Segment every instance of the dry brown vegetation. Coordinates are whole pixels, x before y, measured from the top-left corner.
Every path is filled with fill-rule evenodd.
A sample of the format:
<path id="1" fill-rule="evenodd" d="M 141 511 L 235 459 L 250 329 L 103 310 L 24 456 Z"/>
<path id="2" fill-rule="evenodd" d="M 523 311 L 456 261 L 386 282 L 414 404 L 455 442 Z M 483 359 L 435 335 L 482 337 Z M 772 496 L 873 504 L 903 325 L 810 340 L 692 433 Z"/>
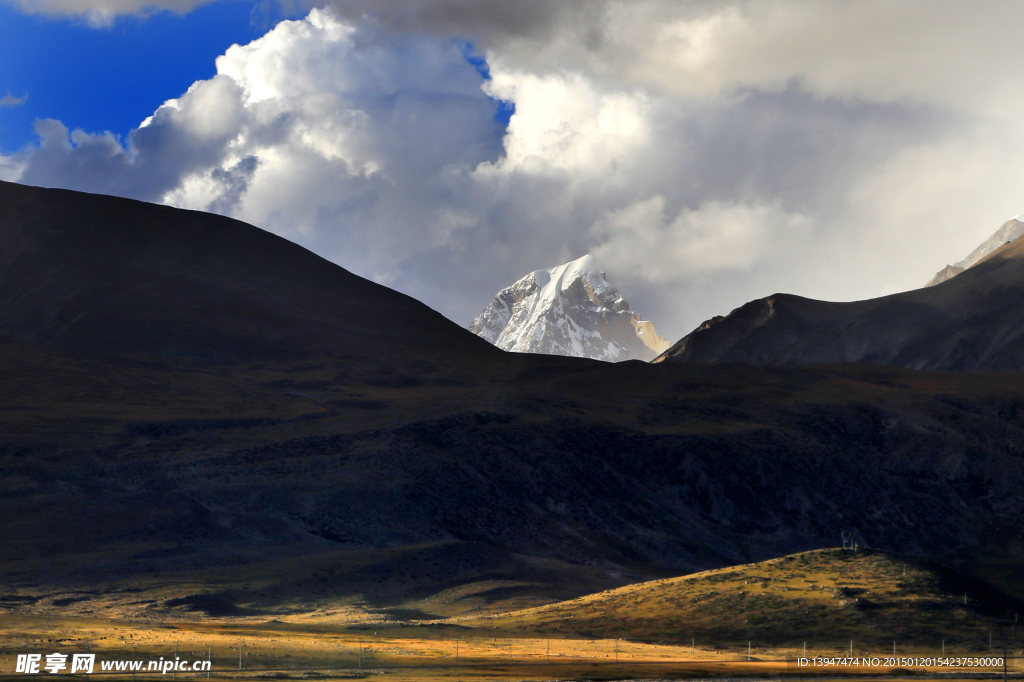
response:
<path id="1" fill-rule="evenodd" d="M 0 676 L 13 671 L 17 653 L 96 653 L 98 660 L 155 660 L 177 657 L 185 661 L 212 661 L 212 677 L 235 679 L 331 679 L 376 678 L 384 680 L 633 679 L 711 677 L 762 677 L 794 673 L 792 659 L 802 653 L 796 648 L 752 646 L 749 658 L 746 649 L 640 643 L 626 640 L 528 636 L 435 624 L 398 628 L 382 624 L 352 629 L 274 621 L 262 623 L 232 623 L 221 620 L 151 624 L 84 618 L 46 618 L 14 616 L 3 618 L 4 635 L 0 652 Z M 886 668 L 851 670 L 850 675 L 891 673 L 899 676 L 936 670 L 898 670 Z M 182 679 L 203 679 L 206 674 L 176 673 Z"/>
<path id="2" fill-rule="evenodd" d="M 18 601 L 18 595 L 4 595 L 0 671 L 11 671 L 16 653 L 93 652 L 103 659 L 148 660 L 176 655 L 189 660 L 212 658 L 218 674 L 245 677 L 367 677 L 386 675 L 386 679 L 571 679 L 759 675 L 793 672 L 785 661 L 803 653 L 804 639 L 809 654 L 832 655 L 847 651 L 852 639 L 855 655 L 886 654 L 896 638 L 899 654 L 941 651 L 944 640 L 947 654 L 988 654 L 987 635 L 992 630 L 998 655 L 1004 626 L 1012 624 L 1011 603 L 989 588 L 944 571 L 880 552 L 835 549 L 806 552 L 773 560 L 673 578 L 643 582 L 551 604 L 501 612 L 512 601 L 464 602 L 475 594 L 514 586 L 483 581 L 404 602 L 398 607 L 382 611 L 367 599 L 314 597 L 301 561 L 274 562 L 233 572 L 221 568 L 190 577 L 136 582 L 129 591 Z M 407 570 L 428 555 L 392 549 L 390 568 Z M 381 567 L 381 555 L 348 556 L 348 576 L 357 576 L 359 567 Z M 452 615 L 471 609 L 476 614 L 413 621 L 427 604 Z M 234 603 L 229 596 L 261 594 L 266 603 Z M 194 590 L 192 600 L 172 596 Z M 365 581 L 367 591 L 381 587 Z M 330 571 L 321 564 L 313 573 Z"/>
<path id="3" fill-rule="evenodd" d="M 638 641 L 685 642 L 694 637 L 716 649 L 741 647 L 751 640 L 761 645 L 792 647 L 806 641 L 811 648 L 844 649 L 852 639 L 855 651 L 888 651 L 894 641 L 903 649 L 936 649 L 945 642 L 948 651 L 986 652 L 991 631 L 995 645 L 1001 645 L 1004 635 L 1020 645 L 1014 622 L 1020 605 L 988 587 L 944 570 L 878 551 L 833 549 L 804 552 L 768 561 L 631 585 L 542 607 L 465 622 L 506 631 L 542 633 L 577 633 L 595 637 L 623 637 Z"/>

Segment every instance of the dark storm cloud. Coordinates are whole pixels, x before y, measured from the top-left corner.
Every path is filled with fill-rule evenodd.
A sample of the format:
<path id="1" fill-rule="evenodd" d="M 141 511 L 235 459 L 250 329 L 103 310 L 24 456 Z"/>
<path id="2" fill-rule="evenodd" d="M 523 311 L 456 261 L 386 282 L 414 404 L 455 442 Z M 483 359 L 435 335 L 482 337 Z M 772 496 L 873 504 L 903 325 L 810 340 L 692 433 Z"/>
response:
<path id="1" fill-rule="evenodd" d="M 468 0 L 428 0 L 414 1 L 390 0 L 337 0 L 331 5 L 342 15 L 354 21 L 369 15 L 391 30 L 404 31 L 429 31 L 446 35 L 460 35 L 486 41 L 510 37 L 542 37 L 561 29 L 572 20 L 591 25 L 603 10 L 605 3 L 570 0 L 555 2 L 548 0 L 518 0 L 514 2 L 483 2 Z"/>

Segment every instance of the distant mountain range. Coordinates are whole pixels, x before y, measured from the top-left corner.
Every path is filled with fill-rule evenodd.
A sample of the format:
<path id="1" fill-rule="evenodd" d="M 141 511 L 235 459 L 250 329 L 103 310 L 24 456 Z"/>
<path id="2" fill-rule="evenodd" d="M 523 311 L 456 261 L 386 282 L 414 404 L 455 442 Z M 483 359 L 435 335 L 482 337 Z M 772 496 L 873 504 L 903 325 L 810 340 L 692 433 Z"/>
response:
<path id="1" fill-rule="evenodd" d="M 1014 240 L 1024 234 L 1024 224 L 1016 216 L 1006 222 L 989 238 L 962 260 L 952 265 L 948 265 L 937 273 L 925 286 L 930 287 L 952 278 L 978 263 L 988 255 L 1005 244 Z"/>
<path id="2" fill-rule="evenodd" d="M 669 347 L 669 342 L 657 334 L 654 324 L 631 310 L 628 303 L 608 281 L 593 256 L 589 255 L 553 268 L 534 271 L 498 293 L 490 304 L 468 326 L 469 330 L 506 351 L 592 358 L 613 362 L 632 359 L 650 360 Z"/>

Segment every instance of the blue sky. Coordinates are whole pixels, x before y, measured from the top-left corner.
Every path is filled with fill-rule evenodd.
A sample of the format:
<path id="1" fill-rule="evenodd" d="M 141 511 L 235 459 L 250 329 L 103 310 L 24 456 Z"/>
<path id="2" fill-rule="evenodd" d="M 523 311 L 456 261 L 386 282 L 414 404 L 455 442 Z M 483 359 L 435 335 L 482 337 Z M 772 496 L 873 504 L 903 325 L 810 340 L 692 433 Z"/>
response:
<path id="1" fill-rule="evenodd" d="M 265 33 L 282 15 L 278 8 L 272 18 L 255 9 L 253 3 L 229 0 L 201 6 L 184 15 L 164 11 L 145 18 L 124 15 L 110 27 L 92 28 L 82 20 L 26 15 L 0 1 L 0 95 L 29 96 L 21 106 L 0 108 L 0 151 L 9 152 L 35 140 L 33 121 L 38 118 L 55 118 L 69 127 L 94 132 L 110 131 L 123 137 L 167 100 L 181 95 L 196 81 L 215 75 L 215 59 L 234 43 L 247 43 Z"/>

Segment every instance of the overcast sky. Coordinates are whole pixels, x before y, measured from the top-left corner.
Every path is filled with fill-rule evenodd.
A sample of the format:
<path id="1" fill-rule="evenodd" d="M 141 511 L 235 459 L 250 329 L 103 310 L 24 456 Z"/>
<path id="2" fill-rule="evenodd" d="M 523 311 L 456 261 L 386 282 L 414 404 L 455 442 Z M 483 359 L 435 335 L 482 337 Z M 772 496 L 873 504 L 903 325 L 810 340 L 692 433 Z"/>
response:
<path id="1" fill-rule="evenodd" d="M 359 274 L 418 298 L 464 325 L 501 289 L 528 272 L 593 253 L 630 304 L 673 342 L 705 319 L 776 291 L 840 301 L 867 298 L 918 287 L 945 264 L 958 261 L 1024 206 L 1024 55 L 1018 48 L 1024 3 L 793 1 L 710 2 L 650 1 L 339 0 L 327 6 L 186 0 L 7 0 L 0 13 L 0 142 L 0 179 L 107 193 L 222 213 L 283 235 Z"/>

